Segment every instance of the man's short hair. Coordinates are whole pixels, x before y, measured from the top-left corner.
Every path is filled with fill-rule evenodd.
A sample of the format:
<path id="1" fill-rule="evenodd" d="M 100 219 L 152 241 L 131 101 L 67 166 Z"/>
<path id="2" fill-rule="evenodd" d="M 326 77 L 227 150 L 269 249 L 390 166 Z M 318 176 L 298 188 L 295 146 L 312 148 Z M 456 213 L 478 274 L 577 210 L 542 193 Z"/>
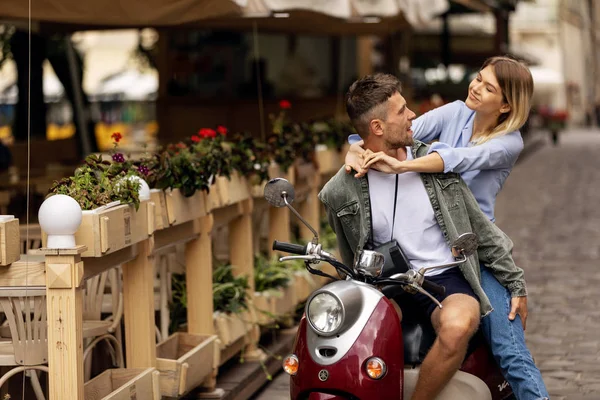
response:
<path id="1" fill-rule="evenodd" d="M 369 135 L 369 125 L 371 120 L 376 118 L 384 120 L 387 118 L 387 108 L 383 106 L 391 96 L 396 93 L 401 93 L 401 83 L 398 78 L 390 74 L 378 73 L 372 75 L 368 75 L 354 82 L 350 87 L 346 95 L 346 107 L 347 113 L 359 135 L 364 139 Z"/>

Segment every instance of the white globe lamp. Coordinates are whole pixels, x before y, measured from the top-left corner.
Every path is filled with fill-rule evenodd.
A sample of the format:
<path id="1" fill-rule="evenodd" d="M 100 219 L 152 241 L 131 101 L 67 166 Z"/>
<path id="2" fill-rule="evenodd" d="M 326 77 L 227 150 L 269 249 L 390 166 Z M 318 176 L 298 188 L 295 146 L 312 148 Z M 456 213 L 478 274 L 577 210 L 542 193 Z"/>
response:
<path id="1" fill-rule="evenodd" d="M 38 213 L 38 218 L 41 228 L 47 235 L 47 248 L 60 249 L 76 248 L 75 236 L 74 235 L 78 229 L 82 221 L 82 211 L 78 202 L 68 195 L 57 194 L 46 199 L 42 204 Z"/>

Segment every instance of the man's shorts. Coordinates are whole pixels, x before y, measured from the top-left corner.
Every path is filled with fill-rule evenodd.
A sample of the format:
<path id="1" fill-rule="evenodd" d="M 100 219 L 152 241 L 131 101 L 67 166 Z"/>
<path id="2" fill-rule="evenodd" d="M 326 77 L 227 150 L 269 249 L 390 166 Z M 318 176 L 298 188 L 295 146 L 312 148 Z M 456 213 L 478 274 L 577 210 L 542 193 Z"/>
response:
<path id="1" fill-rule="evenodd" d="M 431 293 L 440 303 L 447 297 L 453 294 L 464 294 L 472 297 L 479 302 L 478 298 L 458 267 L 455 267 L 436 275 L 426 277 L 426 279 L 446 288 L 446 292 L 443 296 L 435 293 Z M 405 301 L 407 296 L 410 302 L 419 306 L 426 312 L 430 318 L 437 306 L 428 296 L 417 292 L 415 295 L 406 293 L 402 296 Z"/>

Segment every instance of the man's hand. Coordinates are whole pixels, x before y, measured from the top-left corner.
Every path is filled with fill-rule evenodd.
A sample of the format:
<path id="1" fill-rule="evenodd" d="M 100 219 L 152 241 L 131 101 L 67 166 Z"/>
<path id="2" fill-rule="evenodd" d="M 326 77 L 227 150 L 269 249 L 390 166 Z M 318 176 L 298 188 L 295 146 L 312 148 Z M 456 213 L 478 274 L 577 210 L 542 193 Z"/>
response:
<path id="1" fill-rule="evenodd" d="M 512 297 L 511 302 L 511 310 L 508 317 L 512 322 L 515 319 L 517 314 L 520 316 L 524 331 L 526 328 L 526 321 L 528 313 L 527 308 L 527 296 L 521 297 Z"/>

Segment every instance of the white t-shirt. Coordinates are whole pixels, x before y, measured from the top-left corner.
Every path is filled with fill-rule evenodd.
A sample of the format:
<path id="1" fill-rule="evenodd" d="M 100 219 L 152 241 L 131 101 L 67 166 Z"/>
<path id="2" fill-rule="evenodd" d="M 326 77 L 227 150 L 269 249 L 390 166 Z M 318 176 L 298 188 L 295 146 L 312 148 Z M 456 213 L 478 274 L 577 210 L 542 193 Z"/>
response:
<path id="1" fill-rule="evenodd" d="M 398 175 L 398 193 L 393 238 L 397 240 L 413 269 L 444 264 L 454 262 L 454 258 L 445 240 L 435 217 L 433 209 L 425 188 L 419 174 L 414 172 L 409 172 Z M 368 173 L 373 229 L 373 239 L 376 246 L 389 241 L 391 237 L 395 183 L 396 175 L 383 173 L 370 168 Z M 436 275 L 448 269 L 436 269 L 425 274 Z M 412 159 L 411 148 L 407 147 L 407 159 Z"/>

